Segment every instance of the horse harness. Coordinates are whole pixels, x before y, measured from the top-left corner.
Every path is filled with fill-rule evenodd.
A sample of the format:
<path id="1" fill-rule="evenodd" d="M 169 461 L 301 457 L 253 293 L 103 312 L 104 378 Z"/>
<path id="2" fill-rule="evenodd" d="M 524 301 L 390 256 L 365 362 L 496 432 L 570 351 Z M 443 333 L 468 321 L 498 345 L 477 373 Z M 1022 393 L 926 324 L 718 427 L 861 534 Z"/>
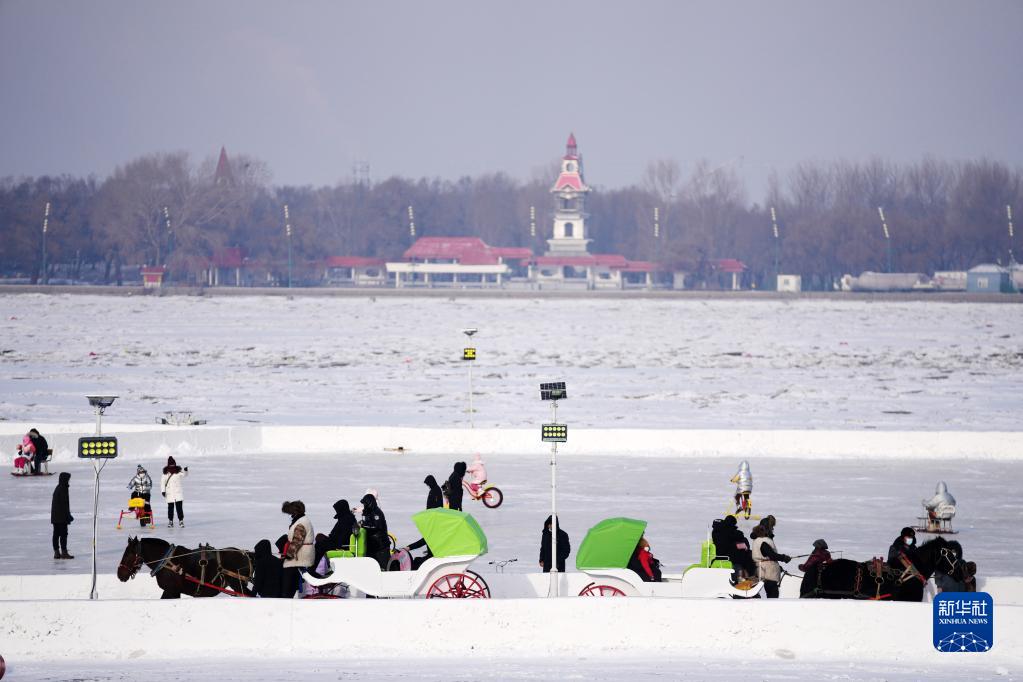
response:
<path id="1" fill-rule="evenodd" d="M 254 571 L 251 555 L 247 552 L 239 551 L 245 558 L 248 565 L 246 574 L 225 568 L 221 559 L 220 550 L 208 544 L 200 544 L 198 550 L 175 556 L 174 552 L 179 549 L 179 545 L 170 545 L 167 551 L 150 573 L 154 578 L 161 570 L 168 570 L 186 580 L 196 584 L 194 596 L 198 596 L 203 586 L 235 596 L 248 596 L 241 592 L 231 590 L 224 586 L 227 578 L 232 578 L 238 581 L 241 586 L 251 582 Z M 174 559 L 196 555 L 200 556 L 198 562 L 200 574 L 198 579 L 189 574 L 181 563 L 175 563 Z M 209 581 L 206 580 L 210 552 L 215 558 L 215 563 L 217 571 Z"/>
<path id="2" fill-rule="evenodd" d="M 904 553 L 900 553 L 898 558 L 904 568 L 901 572 L 886 565 L 882 557 L 875 557 L 870 561 L 857 564 L 853 587 L 852 591 L 824 589 L 822 583 L 824 565 L 818 570 L 816 584 L 814 591 L 814 595 L 847 595 L 856 599 L 879 600 L 887 599 L 892 597 L 892 593 L 886 593 L 882 594 L 881 589 L 886 580 L 894 580 L 899 586 L 913 578 L 919 579 L 925 585 L 926 579 Z M 870 579 L 875 583 L 875 594 L 871 596 L 861 590 L 866 577 Z"/>

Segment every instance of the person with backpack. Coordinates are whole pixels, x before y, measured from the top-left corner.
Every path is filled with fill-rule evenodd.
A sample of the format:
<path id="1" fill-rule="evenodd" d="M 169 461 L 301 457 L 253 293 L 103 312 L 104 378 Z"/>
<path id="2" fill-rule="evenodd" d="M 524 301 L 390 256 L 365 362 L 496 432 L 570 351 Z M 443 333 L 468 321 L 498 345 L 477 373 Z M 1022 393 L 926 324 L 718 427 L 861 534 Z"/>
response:
<path id="1" fill-rule="evenodd" d="M 467 467 L 466 463 L 461 461 L 455 463 L 452 471 L 444 485 L 444 493 L 447 498 L 449 508 L 460 511 L 462 510 L 463 490 L 463 478 L 466 473 Z"/>
<path id="2" fill-rule="evenodd" d="M 183 508 L 183 479 L 188 473 L 188 467 L 181 468 L 177 465 L 173 456 L 168 456 L 167 466 L 163 467 L 163 474 L 161 480 L 161 493 L 168 505 L 169 522 L 168 527 L 174 527 L 174 513 L 176 508 L 180 527 L 184 527 Z"/>

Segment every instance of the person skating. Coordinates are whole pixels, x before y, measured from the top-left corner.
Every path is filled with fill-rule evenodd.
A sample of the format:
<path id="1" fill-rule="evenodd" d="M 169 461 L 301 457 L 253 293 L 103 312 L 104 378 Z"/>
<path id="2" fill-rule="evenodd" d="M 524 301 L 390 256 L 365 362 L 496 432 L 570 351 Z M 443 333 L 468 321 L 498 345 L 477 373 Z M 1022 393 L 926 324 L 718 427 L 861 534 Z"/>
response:
<path id="1" fill-rule="evenodd" d="M 54 553 L 54 559 L 72 559 L 75 557 L 69 554 L 67 549 L 68 529 L 69 525 L 74 520 L 70 511 L 69 488 L 70 473 L 61 471 L 58 483 L 53 492 L 51 504 L 51 523 L 53 527 L 52 545 Z"/>
<path id="2" fill-rule="evenodd" d="M 790 556 L 778 552 L 773 539 L 773 524 L 766 525 L 758 524 L 751 533 L 753 540 L 752 555 L 757 567 L 757 575 L 764 584 L 764 590 L 766 598 L 779 598 L 779 585 L 781 578 L 781 568 L 779 562 L 787 563 L 792 560 Z"/>
<path id="3" fill-rule="evenodd" d="M 31 428 L 28 433 L 28 436 L 33 447 L 34 452 L 33 461 L 33 474 L 42 474 L 42 466 L 49 455 L 49 448 L 47 440 L 42 436 L 36 428 Z"/>
<path id="4" fill-rule="evenodd" d="M 150 501 L 152 485 L 152 480 L 145 468 L 140 464 L 137 466 L 136 475 L 132 478 L 127 487 L 132 491 L 131 498 L 138 498 L 144 500 L 144 505 L 143 509 L 146 514 L 139 517 L 140 525 L 145 527 L 152 518 Z"/>
<path id="5" fill-rule="evenodd" d="M 174 527 L 174 513 L 176 508 L 180 527 L 184 527 L 183 508 L 183 478 L 188 474 L 188 467 L 182 468 L 176 464 L 175 460 L 171 455 L 163 469 L 161 481 L 161 493 L 168 505 L 169 527 Z"/>
<path id="6" fill-rule="evenodd" d="M 308 569 L 313 566 L 315 555 L 314 540 L 315 536 L 312 524 L 305 514 L 305 505 L 301 500 L 283 502 L 281 509 L 282 513 L 289 514 L 290 521 L 283 559 L 283 575 L 281 597 L 292 599 L 299 587 L 301 577 L 299 568 L 304 568 Z"/>
<path id="7" fill-rule="evenodd" d="M 382 570 L 386 570 L 390 555 L 390 539 L 388 535 L 386 517 L 377 504 L 376 499 L 373 495 L 367 494 L 360 501 L 362 505 L 362 527 L 367 530 L 367 556 L 374 558 L 378 563 Z"/>
<path id="8" fill-rule="evenodd" d="M 545 574 L 550 571 L 552 532 L 552 516 L 548 515 L 542 533 L 539 560 L 539 564 Z M 565 563 L 571 551 L 570 540 L 568 534 L 560 528 L 559 522 L 556 532 L 557 537 L 556 562 L 558 572 L 565 572 Z"/>
<path id="9" fill-rule="evenodd" d="M 745 518 L 749 519 L 751 514 L 750 499 L 752 488 L 752 476 L 750 470 L 748 461 L 744 460 L 740 463 L 737 473 L 729 480 L 737 485 L 734 497 L 736 506 L 735 515 L 743 513 Z"/>
<path id="10" fill-rule="evenodd" d="M 463 478 L 467 470 L 467 466 L 465 462 L 456 462 L 453 467 L 453 471 L 449 476 L 445 484 L 446 490 L 444 491 L 448 501 L 448 507 L 451 509 L 462 511 L 463 489 Z"/>

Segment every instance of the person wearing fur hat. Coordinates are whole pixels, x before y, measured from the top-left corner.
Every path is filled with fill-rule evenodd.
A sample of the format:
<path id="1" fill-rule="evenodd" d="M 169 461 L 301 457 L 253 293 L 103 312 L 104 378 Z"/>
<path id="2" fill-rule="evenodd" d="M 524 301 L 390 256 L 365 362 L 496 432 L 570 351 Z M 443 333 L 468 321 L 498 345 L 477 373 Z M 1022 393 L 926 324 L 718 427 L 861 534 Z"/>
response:
<path id="1" fill-rule="evenodd" d="M 764 590 L 766 598 L 779 598 L 779 586 L 781 578 L 781 568 L 779 562 L 790 562 L 792 557 L 778 552 L 773 539 L 773 532 L 762 524 L 758 524 L 751 533 L 753 540 L 752 555 L 757 567 L 757 575 L 764 584 Z"/>
<path id="2" fill-rule="evenodd" d="M 167 463 L 162 472 L 161 485 L 161 493 L 168 505 L 169 527 L 174 527 L 174 513 L 176 508 L 180 527 L 184 527 L 183 508 L 183 478 L 188 474 L 188 468 L 178 466 L 174 458 L 169 455 Z"/>
<path id="3" fill-rule="evenodd" d="M 292 598 L 298 589 L 300 581 L 300 568 L 309 568 L 313 566 L 315 556 L 314 541 L 315 537 L 312 524 L 305 514 L 305 505 L 301 500 L 283 502 L 281 512 L 290 515 L 290 521 L 283 559 L 283 580 L 281 597 L 286 598 Z"/>
<path id="4" fill-rule="evenodd" d="M 367 530 L 367 555 L 373 558 L 380 564 L 381 570 L 386 570 L 390 557 L 390 542 L 385 515 L 378 505 L 375 496 L 367 493 L 360 501 L 362 505 L 362 527 Z"/>
<path id="5" fill-rule="evenodd" d="M 890 545 L 887 558 L 887 562 L 890 567 L 900 571 L 904 570 L 905 566 L 900 557 L 904 556 L 910 561 L 915 563 L 916 555 L 916 533 L 914 529 L 910 527 L 904 527 L 897 538 Z"/>

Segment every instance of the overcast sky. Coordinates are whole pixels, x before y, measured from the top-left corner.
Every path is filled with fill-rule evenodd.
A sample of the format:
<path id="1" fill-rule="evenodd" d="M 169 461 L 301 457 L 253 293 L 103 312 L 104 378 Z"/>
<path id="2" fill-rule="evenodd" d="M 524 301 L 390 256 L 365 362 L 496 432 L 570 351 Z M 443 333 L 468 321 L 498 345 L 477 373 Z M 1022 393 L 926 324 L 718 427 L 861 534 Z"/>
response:
<path id="1" fill-rule="evenodd" d="M 149 152 L 186 150 L 198 160 L 216 154 L 221 146 L 265 160 L 276 184 L 330 184 L 351 178 L 354 161 L 367 161 L 373 181 L 393 175 L 448 178 L 502 171 L 522 180 L 562 154 L 567 133 L 574 131 L 586 160 L 587 180 L 600 188 L 639 183 L 649 160 L 675 157 L 687 171 L 700 156 L 736 168 L 759 200 L 769 168 L 784 172 L 800 160 L 865 159 L 873 155 L 909 162 L 929 154 L 949 159 L 986 157 L 1023 165 L 1023 2 L 1012 0 L 945 1 L 755 2 L 432 1 L 286 2 L 0 0 L 0 176 L 68 173 L 104 177 L 118 165 Z"/>

